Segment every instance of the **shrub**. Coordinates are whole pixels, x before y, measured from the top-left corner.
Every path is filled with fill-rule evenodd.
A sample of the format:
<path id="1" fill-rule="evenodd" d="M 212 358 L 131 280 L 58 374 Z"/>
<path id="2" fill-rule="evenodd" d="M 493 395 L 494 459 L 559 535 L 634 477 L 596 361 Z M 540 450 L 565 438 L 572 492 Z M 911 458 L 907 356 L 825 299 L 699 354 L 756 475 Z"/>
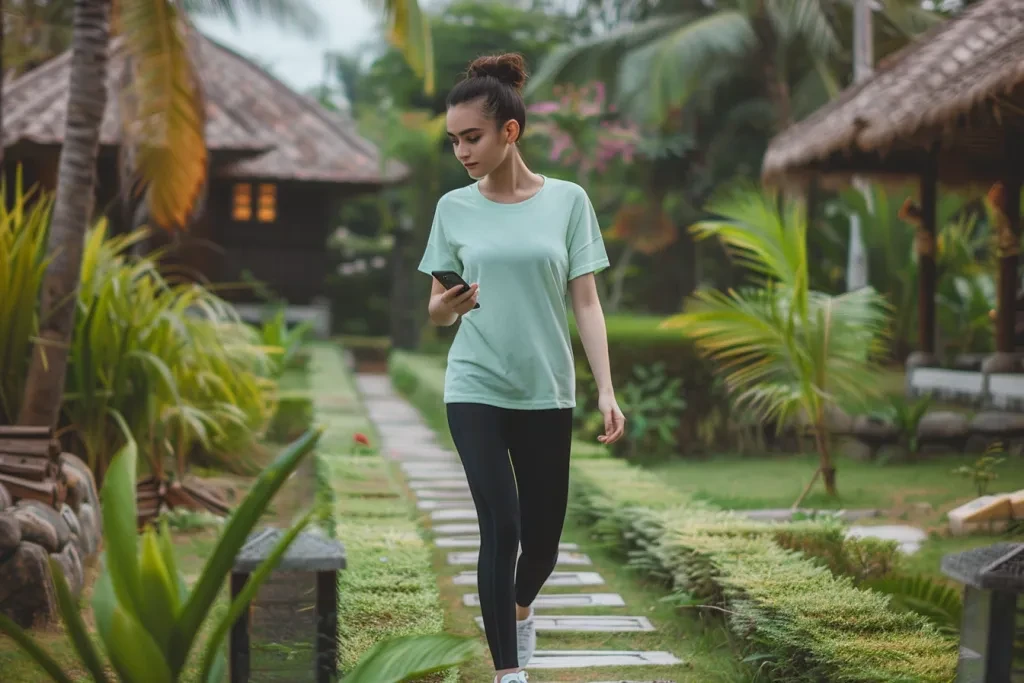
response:
<path id="1" fill-rule="evenodd" d="M 573 463 L 573 506 L 599 539 L 616 547 L 632 566 L 662 583 L 683 603 L 719 606 L 727 611 L 730 629 L 744 640 L 765 671 L 782 680 L 814 682 L 945 682 L 952 678 L 956 664 L 956 645 L 919 614 L 895 608 L 888 595 L 856 587 L 858 582 L 887 574 L 895 562 L 895 544 L 871 540 L 846 539 L 837 520 L 827 517 L 782 524 L 754 521 L 735 513 L 722 511 L 678 493 L 649 473 L 618 460 L 581 461 Z"/>
<path id="2" fill-rule="evenodd" d="M 304 392 L 291 392 L 279 394 L 276 409 L 266 432 L 267 438 L 279 443 L 285 443 L 307 430 L 312 423 L 314 413 L 312 399 Z"/>
<path id="3" fill-rule="evenodd" d="M 712 372 L 711 365 L 699 357 L 694 345 L 676 331 L 660 329 L 662 318 L 651 316 L 610 315 L 606 319 L 609 353 L 613 379 L 617 392 L 621 392 L 635 377 L 635 369 L 661 365 L 666 379 L 679 381 L 679 389 L 687 407 L 679 412 L 679 422 L 673 434 L 680 452 L 697 452 L 727 443 L 729 439 L 728 419 L 730 412 L 726 394 Z M 596 409 L 596 394 L 593 389 L 588 360 L 575 324 L 571 321 L 570 328 L 578 381 L 577 398 L 581 415 L 593 413 Z"/>

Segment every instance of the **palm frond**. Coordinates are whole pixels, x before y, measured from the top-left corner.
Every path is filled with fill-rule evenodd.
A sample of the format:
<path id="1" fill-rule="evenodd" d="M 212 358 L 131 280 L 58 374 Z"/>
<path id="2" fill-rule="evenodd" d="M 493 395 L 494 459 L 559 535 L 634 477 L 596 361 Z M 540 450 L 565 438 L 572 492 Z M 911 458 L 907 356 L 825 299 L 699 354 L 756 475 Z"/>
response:
<path id="1" fill-rule="evenodd" d="M 733 11 L 721 11 L 714 14 L 687 22 L 662 36 L 626 53 L 622 61 L 618 76 L 620 101 L 633 112 L 637 118 L 654 122 L 663 120 L 672 108 L 683 106 L 696 91 L 715 86 L 707 78 L 710 66 L 747 57 L 756 43 L 756 38 L 748 18 L 744 13 Z M 715 70 L 721 75 L 730 71 Z"/>
<path id="2" fill-rule="evenodd" d="M 181 19 L 173 5 L 165 0 L 131 0 L 121 4 L 121 19 L 126 46 L 129 53 L 130 83 L 122 95 L 121 108 L 127 148 L 133 150 L 137 172 L 148 185 L 148 198 L 151 217 L 159 226 L 170 229 L 185 227 L 198 202 L 207 178 L 207 151 L 204 139 L 205 113 L 197 74 L 189 55 L 187 23 Z"/>
<path id="3" fill-rule="evenodd" d="M 435 92 L 436 81 L 432 35 L 429 19 L 421 10 L 417 0 L 363 0 L 372 9 L 381 12 L 388 26 L 388 41 L 401 52 L 407 62 L 419 78 L 423 79 L 425 93 L 431 95 Z"/>
<path id="4" fill-rule="evenodd" d="M 829 18 L 825 13 L 823 3 L 818 0 L 769 0 L 766 4 L 769 17 L 777 33 L 787 43 L 798 40 L 808 48 L 811 54 L 820 57 L 832 56 L 840 50 L 840 41 Z"/>

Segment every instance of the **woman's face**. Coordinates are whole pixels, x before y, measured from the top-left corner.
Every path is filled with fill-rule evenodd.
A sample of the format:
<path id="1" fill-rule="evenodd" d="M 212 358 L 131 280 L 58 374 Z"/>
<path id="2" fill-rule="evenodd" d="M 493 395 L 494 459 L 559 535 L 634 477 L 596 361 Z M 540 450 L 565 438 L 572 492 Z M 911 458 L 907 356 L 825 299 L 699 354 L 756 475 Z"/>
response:
<path id="1" fill-rule="evenodd" d="M 489 174 L 505 160 L 518 135 L 518 123 L 513 120 L 500 126 L 485 114 L 482 108 L 482 99 L 451 106 L 447 111 L 447 133 L 453 144 L 453 150 L 458 160 L 464 165 L 471 178 L 479 179 Z"/>

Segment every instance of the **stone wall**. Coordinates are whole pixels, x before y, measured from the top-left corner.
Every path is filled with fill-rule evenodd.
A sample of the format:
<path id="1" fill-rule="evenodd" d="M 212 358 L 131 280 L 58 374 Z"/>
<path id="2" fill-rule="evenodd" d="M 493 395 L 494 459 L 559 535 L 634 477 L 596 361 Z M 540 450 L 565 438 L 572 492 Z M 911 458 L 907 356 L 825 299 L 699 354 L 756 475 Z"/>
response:
<path id="1" fill-rule="evenodd" d="M 89 467 L 77 457 L 65 452 L 61 456 L 61 471 L 67 485 L 67 500 L 58 508 L 33 500 L 15 500 L 0 482 L 0 611 L 25 628 L 51 623 L 59 617 L 48 559 L 52 557 L 60 564 L 73 594 L 77 599 L 84 587 L 86 564 L 99 552 L 102 536 L 98 490 Z"/>

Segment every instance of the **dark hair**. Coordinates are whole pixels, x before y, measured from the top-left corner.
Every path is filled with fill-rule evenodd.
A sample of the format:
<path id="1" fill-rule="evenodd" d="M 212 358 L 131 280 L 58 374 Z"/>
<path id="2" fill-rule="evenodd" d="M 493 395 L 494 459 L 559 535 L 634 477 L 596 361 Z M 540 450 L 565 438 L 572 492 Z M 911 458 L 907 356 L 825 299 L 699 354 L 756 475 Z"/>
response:
<path id="1" fill-rule="evenodd" d="M 507 53 L 499 55 L 479 57 L 470 63 L 464 79 L 455 85 L 449 93 L 447 99 L 447 107 L 483 98 L 483 109 L 486 115 L 497 121 L 500 126 L 512 118 L 518 122 L 521 136 L 525 130 L 526 122 L 526 106 L 521 92 L 527 78 L 525 58 L 519 53 Z"/>

